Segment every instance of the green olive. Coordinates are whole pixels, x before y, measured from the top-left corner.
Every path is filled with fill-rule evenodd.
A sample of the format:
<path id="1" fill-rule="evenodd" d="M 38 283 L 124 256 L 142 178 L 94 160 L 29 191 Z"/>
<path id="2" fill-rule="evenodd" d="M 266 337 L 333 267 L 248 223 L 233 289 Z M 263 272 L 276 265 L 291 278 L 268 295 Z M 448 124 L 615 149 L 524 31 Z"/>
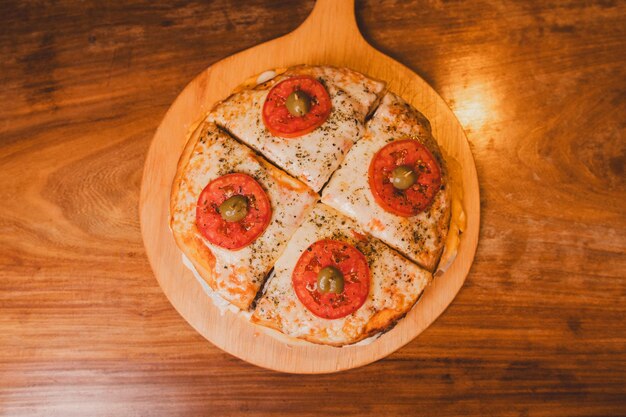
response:
<path id="1" fill-rule="evenodd" d="M 340 270 L 335 267 L 331 266 L 323 267 L 318 274 L 317 281 L 319 292 L 326 293 L 330 292 L 338 294 L 342 292 L 344 288 L 344 279 L 343 275 Z"/>
<path id="2" fill-rule="evenodd" d="M 412 167 L 405 165 L 400 165 L 395 168 L 392 172 L 391 181 L 392 185 L 397 189 L 401 190 L 405 190 L 409 188 L 414 185 L 417 181 L 418 177 L 416 173 Z"/>
<path id="3" fill-rule="evenodd" d="M 219 208 L 219 212 L 221 216 L 225 221 L 230 222 L 237 222 L 243 219 L 248 213 L 248 200 L 245 196 L 241 195 L 234 195 L 226 200 L 220 204 Z"/>
<path id="4" fill-rule="evenodd" d="M 296 90 L 291 93 L 287 98 L 285 103 L 286 107 L 290 114 L 296 117 L 301 117 L 306 115 L 310 111 L 311 103 L 311 98 L 305 93 L 301 91 Z"/>

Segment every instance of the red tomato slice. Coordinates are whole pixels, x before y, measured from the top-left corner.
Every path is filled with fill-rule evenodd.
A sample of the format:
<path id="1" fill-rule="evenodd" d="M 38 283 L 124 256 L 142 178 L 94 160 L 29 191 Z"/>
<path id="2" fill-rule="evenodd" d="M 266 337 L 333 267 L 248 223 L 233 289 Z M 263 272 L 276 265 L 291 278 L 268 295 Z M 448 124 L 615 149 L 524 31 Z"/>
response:
<path id="1" fill-rule="evenodd" d="M 212 181 L 204 188 L 199 197 L 196 209 L 196 224 L 201 234 L 210 242 L 218 246 L 232 250 L 240 249 L 248 245 L 261 235 L 270 222 L 272 211 L 269 199 L 265 191 L 255 179 L 246 174 L 240 173 L 235 173 L 222 176 Z M 235 195 L 244 195 L 248 201 L 248 214 L 238 222 L 228 222 L 224 220 L 218 210 L 219 206 L 227 199 Z"/>
<path id="2" fill-rule="evenodd" d="M 324 123 L 330 114 L 331 108 L 330 96 L 324 86 L 314 78 L 309 76 L 294 76 L 279 83 L 270 90 L 264 103 L 262 112 L 264 124 L 273 135 L 285 138 L 295 138 L 309 133 Z M 285 104 L 288 96 L 296 90 L 306 93 L 311 99 L 311 108 L 305 116 L 293 116 L 288 110 Z"/>
<path id="3" fill-rule="evenodd" d="M 369 185 L 375 200 L 384 210 L 397 215 L 405 217 L 415 216 L 429 207 L 441 186 L 441 171 L 435 159 L 429 150 L 418 141 L 411 139 L 392 141 L 379 150 L 372 159 L 369 168 Z M 396 189 L 392 184 L 390 178 L 394 169 L 401 165 L 411 166 L 418 175 L 416 183 L 406 190 Z"/>
<path id="4" fill-rule="evenodd" d="M 299 300 L 316 316 L 326 319 L 336 319 L 349 315 L 361 307 L 369 294 L 370 272 L 366 258 L 360 251 L 350 244 L 335 240 L 321 240 L 314 243 L 303 252 L 292 273 L 292 284 Z M 317 289 L 317 279 L 319 271 L 326 266 L 333 266 L 340 270 L 344 277 L 344 290 L 338 294 L 329 292 L 324 294 Z"/>

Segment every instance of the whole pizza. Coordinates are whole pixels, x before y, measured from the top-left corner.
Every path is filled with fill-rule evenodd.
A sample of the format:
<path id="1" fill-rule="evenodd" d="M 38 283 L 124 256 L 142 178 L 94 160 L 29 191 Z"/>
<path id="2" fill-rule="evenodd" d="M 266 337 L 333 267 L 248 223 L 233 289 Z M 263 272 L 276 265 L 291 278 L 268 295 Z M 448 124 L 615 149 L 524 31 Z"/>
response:
<path id="1" fill-rule="evenodd" d="M 411 309 L 438 271 L 454 257 L 459 228 L 449 226 L 455 203 L 448 163 L 433 135 L 427 118 L 380 82 L 350 69 L 321 66 L 300 66 L 287 69 L 268 71 L 244 83 L 232 95 L 216 105 L 192 133 L 181 156 L 172 189 L 170 205 L 170 224 L 173 235 L 187 262 L 217 302 L 237 310 L 252 323 L 280 332 L 289 337 L 325 345 L 340 346 L 355 343 L 387 331 Z"/>

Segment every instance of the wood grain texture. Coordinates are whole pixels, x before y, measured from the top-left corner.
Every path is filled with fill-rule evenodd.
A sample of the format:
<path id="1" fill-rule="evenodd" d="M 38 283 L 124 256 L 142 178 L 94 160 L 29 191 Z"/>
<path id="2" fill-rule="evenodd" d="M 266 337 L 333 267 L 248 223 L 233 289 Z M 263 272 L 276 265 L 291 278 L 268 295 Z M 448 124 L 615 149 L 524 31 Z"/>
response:
<path id="1" fill-rule="evenodd" d="M 462 285 L 471 266 L 477 246 L 479 223 L 479 193 L 475 165 L 464 133 L 457 119 L 438 94 L 418 76 L 397 62 L 370 47 L 362 37 L 356 24 L 353 1 L 318 0 L 311 14 L 301 26 L 287 35 L 223 59 L 209 67 L 188 84 L 168 110 L 153 139 L 146 159 L 140 196 L 140 213 L 142 233 L 148 257 L 161 287 L 178 312 L 201 334 L 218 347 L 246 361 L 270 369 L 294 373 L 328 373 L 359 367 L 384 357 L 412 340 L 435 320 L 452 301 Z M 189 152 L 188 138 L 196 125 L 217 102 L 229 96 L 232 91 L 246 80 L 271 68 L 284 68 L 300 64 L 327 65 L 350 68 L 386 82 L 389 89 L 399 94 L 422 112 L 430 120 L 433 133 L 450 162 L 460 166 L 460 172 L 451 170 L 451 182 L 462 194 L 466 227 L 461 237 L 456 257 L 448 270 L 427 287 L 416 306 L 391 330 L 370 344 L 339 349 L 330 346 L 296 343 L 288 344 L 243 318 L 231 313 L 222 314 L 204 293 L 199 282 L 183 264 L 180 251 L 170 230 L 170 197 L 181 153 Z"/>
<path id="2" fill-rule="evenodd" d="M 412 343 L 373 365 L 334 375 L 298 376 L 266 371 L 229 356 L 205 341 L 174 311 L 155 281 L 142 246 L 137 210 L 141 172 L 151 137 L 168 107 L 187 82 L 218 59 L 295 29 L 311 10 L 314 2 L 261 1 L 198 3 L 64 1 L 3 2 L 0 9 L 0 232 L 0 415 L 267 415 L 271 413 L 306 416 L 332 412 L 359 415 L 592 416 L 624 415 L 626 392 L 626 228 L 625 139 L 626 89 L 626 7 L 623 2 L 435 2 L 357 1 L 357 19 L 367 41 L 423 76 L 454 110 L 468 135 L 481 183 L 481 234 L 476 259 L 462 290 L 444 314 Z"/>

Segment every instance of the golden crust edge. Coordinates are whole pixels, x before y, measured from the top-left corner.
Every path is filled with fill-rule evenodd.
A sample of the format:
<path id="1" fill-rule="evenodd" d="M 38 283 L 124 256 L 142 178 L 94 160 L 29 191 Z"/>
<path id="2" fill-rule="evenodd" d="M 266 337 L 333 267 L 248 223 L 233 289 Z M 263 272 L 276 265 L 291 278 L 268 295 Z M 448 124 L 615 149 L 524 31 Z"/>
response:
<path id="1" fill-rule="evenodd" d="M 257 317 L 254 312 L 250 319 L 251 323 L 269 328 L 279 332 L 286 337 L 295 339 L 297 341 L 306 341 L 318 345 L 337 347 L 350 346 L 370 337 L 380 334 L 381 335 L 392 329 L 414 306 L 420 298 L 424 290 L 422 290 L 418 296 L 415 302 L 405 309 L 401 310 L 390 309 L 388 308 L 381 310 L 374 314 L 364 325 L 364 332 L 357 337 L 348 341 L 340 343 L 333 343 L 314 336 L 306 335 L 299 337 L 294 337 L 284 333 L 279 325 L 275 321 L 267 320 Z"/>
<path id="2" fill-rule="evenodd" d="M 175 176 L 172 185 L 170 197 L 169 216 L 169 226 L 175 241 L 179 249 L 189 260 L 193 265 L 201 278 L 215 291 L 221 296 L 216 284 L 214 269 L 216 259 L 212 252 L 194 233 L 179 233 L 173 225 L 174 219 L 174 214 L 178 200 L 181 182 L 188 166 L 189 162 L 197 143 L 211 126 L 218 127 L 214 123 L 206 121 L 204 117 L 190 127 L 188 134 L 188 139 L 179 159 Z M 250 301 L 245 304 L 235 299 L 224 299 L 242 310 L 248 311 L 256 295 L 256 293 L 249 297 Z"/>
<path id="3" fill-rule="evenodd" d="M 215 281 L 211 263 L 215 265 L 215 258 L 208 248 L 206 248 L 210 255 L 208 261 L 198 255 L 198 248 L 192 244 L 194 237 L 190 235 L 179 233 L 174 226 L 174 214 L 176 207 L 183 175 L 189 163 L 190 158 L 197 143 L 209 126 L 204 117 L 193 124 L 187 134 L 187 138 L 185 146 L 178 161 L 176 173 L 173 181 L 170 193 L 169 216 L 169 226 L 175 241 L 179 249 L 186 256 L 196 269 L 198 273 L 211 288 L 215 290 Z"/>
<path id="4" fill-rule="evenodd" d="M 428 275 L 420 291 L 417 295 L 415 301 L 411 303 L 401 310 L 395 309 L 385 308 L 375 313 L 364 325 L 364 332 L 357 337 L 349 341 L 341 343 L 332 343 L 314 336 L 306 335 L 299 337 L 294 337 L 284 333 L 280 326 L 280 320 L 276 321 L 264 319 L 258 316 L 255 309 L 250 319 L 250 322 L 279 332 L 286 337 L 295 339 L 297 341 L 306 341 L 318 345 L 337 347 L 349 346 L 368 338 L 379 334 L 381 335 L 391 330 L 403 318 L 408 314 L 421 298 L 428 285 L 432 282 L 433 275 L 429 270 Z"/>
<path id="5" fill-rule="evenodd" d="M 440 255 L 433 274 L 436 277 L 443 275 L 453 264 L 458 252 L 458 248 L 460 244 L 461 236 L 466 227 L 466 218 L 464 206 L 463 183 L 462 168 L 458 160 L 450 155 L 442 149 L 442 156 L 446 162 L 448 170 L 448 188 L 450 196 L 449 201 L 450 201 L 448 227 L 442 252 Z"/>

